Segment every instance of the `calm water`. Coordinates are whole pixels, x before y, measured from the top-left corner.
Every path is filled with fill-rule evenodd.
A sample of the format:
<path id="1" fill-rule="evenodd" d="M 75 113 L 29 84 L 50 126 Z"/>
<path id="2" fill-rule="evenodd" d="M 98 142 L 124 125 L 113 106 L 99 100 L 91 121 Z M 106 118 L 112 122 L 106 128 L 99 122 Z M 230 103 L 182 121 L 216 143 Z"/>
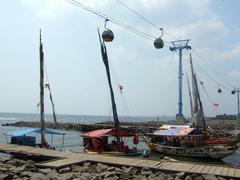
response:
<path id="1" fill-rule="evenodd" d="M 72 115 L 57 115 L 58 122 L 84 123 L 89 124 L 100 122 L 104 122 L 112 119 L 108 117 L 104 116 L 92 116 Z M 66 131 L 58 130 L 66 134 L 64 138 L 64 149 L 69 150 L 75 152 L 82 152 L 82 143 L 81 132 L 73 131 Z M 11 123 L 19 121 L 39 121 L 39 116 L 34 114 L 29 114 L 9 113 L 0 113 L 0 124 Z M 10 131 L 16 130 L 22 128 L 14 127 L 8 127 L 4 126 L 4 127 L 0 125 L 0 143 L 6 143 L 10 141 L 10 137 L 8 137 L 4 134 Z M 238 150 L 237 152 L 227 157 L 223 160 L 225 164 L 230 164 L 236 166 L 240 166 L 240 151 Z M 135 122 L 144 122 L 158 119 L 156 117 L 132 117 L 128 118 L 124 117 L 120 117 L 120 121 Z M 61 149 L 63 145 L 63 137 L 55 135 L 53 138 L 53 145 L 59 149 Z M 138 144 L 138 149 L 148 149 L 143 141 Z M 46 121 L 53 122 L 53 119 L 51 115 L 46 115 Z M 132 139 L 125 139 L 129 146 L 133 146 Z M 156 154 L 151 155 L 151 159 L 157 159 L 160 157 Z M 51 142 L 51 136 L 46 134 L 46 138 L 49 143 Z M 40 134 L 35 134 L 37 138 L 37 142 L 40 143 Z M 181 158 L 182 160 L 200 161 L 198 160 Z M 215 162 L 218 163 L 224 163 L 222 162 Z M 165 119 L 168 120 L 170 119 Z"/>

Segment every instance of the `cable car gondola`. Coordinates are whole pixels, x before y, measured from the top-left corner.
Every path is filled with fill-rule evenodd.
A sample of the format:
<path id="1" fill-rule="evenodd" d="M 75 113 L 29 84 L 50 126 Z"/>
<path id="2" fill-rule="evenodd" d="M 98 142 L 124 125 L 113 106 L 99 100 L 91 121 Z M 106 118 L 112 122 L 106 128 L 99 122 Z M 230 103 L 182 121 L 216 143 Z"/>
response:
<path id="1" fill-rule="evenodd" d="M 164 42 L 162 38 L 163 34 L 163 28 L 160 28 L 161 32 L 162 33 L 160 37 L 154 40 L 154 44 L 153 42 L 155 48 L 158 49 L 160 49 L 164 47 Z"/>
<path id="2" fill-rule="evenodd" d="M 105 27 L 104 25 L 105 29 L 104 32 L 102 34 L 102 38 L 104 42 L 112 42 L 114 38 L 114 34 L 113 33 L 110 29 L 106 28 L 106 24 L 108 20 L 109 21 L 107 18 L 105 21 Z"/>

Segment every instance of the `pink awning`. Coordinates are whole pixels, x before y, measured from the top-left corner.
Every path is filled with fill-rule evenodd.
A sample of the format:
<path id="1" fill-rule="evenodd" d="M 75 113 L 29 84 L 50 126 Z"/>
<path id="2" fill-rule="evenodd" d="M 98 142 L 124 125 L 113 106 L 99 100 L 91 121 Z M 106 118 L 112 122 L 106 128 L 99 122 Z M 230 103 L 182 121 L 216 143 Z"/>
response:
<path id="1" fill-rule="evenodd" d="M 102 129 L 100 130 L 96 130 L 88 132 L 82 135 L 85 137 L 99 137 L 110 133 L 113 129 Z"/>

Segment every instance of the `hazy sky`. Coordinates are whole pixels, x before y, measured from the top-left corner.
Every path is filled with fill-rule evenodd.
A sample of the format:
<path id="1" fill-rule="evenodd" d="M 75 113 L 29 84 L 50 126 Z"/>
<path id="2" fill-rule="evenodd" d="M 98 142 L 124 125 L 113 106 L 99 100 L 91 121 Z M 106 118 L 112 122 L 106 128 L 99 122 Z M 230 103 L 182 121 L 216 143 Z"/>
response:
<path id="1" fill-rule="evenodd" d="M 97 31 L 98 26 L 102 32 L 104 28 L 104 20 L 92 14 L 74 6 L 63 0 L 17 0 L 13 1 L 2 1 L 0 9 L 0 81 L 1 85 L 0 96 L 0 112 L 24 112 L 31 113 L 36 111 L 36 106 L 39 101 L 39 29 L 42 28 L 46 67 L 52 90 L 57 113 L 66 114 L 95 115 L 109 115 L 111 107 L 109 92 L 105 70 L 101 57 Z M 203 81 L 207 94 L 200 88 L 206 115 L 216 115 L 212 102 L 221 104 L 218 113 L 236 113 L 237 109 L 236 95 L 232 95 L 230 91 L 234 86 L 239 87 L 240 69 L 240 29 L 239 14 L 240 1 L 236 0 L 228 1 L 222 0 L 121 0 L 126 4 L 160 27 L 164 28 L 166 32 L 178 38 L 191 38 L 190 44 L 193 49 L 192 55 L 195 67 L 199 80 Z M 177 90 L 178 84 L 178 55 L 170 51 L 168 43 L 162 51 L 155 49 L 152 42 L 125 30 L 109 22 L 108 26 L 114 32 L 115 38 L 113 42 L 107 44 L 117 107 L 120 115 L 130 115 L 149 116 L 168 115 L 175 116 L 177 109 L 178 94 Z M 120 20 L 143 31 L 151 34 L 157 37 L 162 33 L 145 22 L 113 0 L 78 0 L 82 3 Z M 185 51 L 183 61 L 183 111 L 185 115 L 190 115 L 186 78 L 186 74 L 189 70 L 188 52 Z M 49 97 L 46 92 L 46 111 L 51 112 Z M 222 88 L 223 94 L 217 94 L 218 84 L 224 85 L 228 89 Z M 175 40 L 165 33 L 162 39 L 169 41 Z M 123 99 L 119 91 L 118 84 L 123 85 Z M 201 59 L 195 52 L 201 55 Z"/>

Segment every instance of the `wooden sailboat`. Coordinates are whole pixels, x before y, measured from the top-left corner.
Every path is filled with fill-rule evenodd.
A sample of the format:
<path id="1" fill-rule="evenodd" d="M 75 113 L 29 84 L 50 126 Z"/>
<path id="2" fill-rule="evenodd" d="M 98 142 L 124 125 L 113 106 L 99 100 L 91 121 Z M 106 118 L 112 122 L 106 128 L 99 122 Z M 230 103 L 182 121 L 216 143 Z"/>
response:
<path id="1" fill-rule="evenodd" d="M 178 156 L 199 157 L 205 157 L 217 159 L 221 159 L 233 153 L 238 149 L 237 140 L 233 139 L 225 138 L 211 137 L 215 135 L 210 133 L 206 125 L 204 116 L 202 103 L 200 97 L 197 80 L 196 74 L 193 69 L 193 65 L 191 56 L 190 54 L 190 59 L 192 82 L 192 95 L 190 91 L 189 92 L 191 109 L 192 121 L 192 125 L 179 126 L 175 125 L 166 125 L 161 127 L 153 133 L 148 133 L 146 139 L 146 143 L 151 150 L 162 153 L 167 154 Z"/>
<path id="2" fill-rule="evenodd" d="M 50 130 L 45 128 L 44 109 L 44 92 L 45 88 L 48 88 L 50 96 L 51 103 L 52 105 L 54 122 L 57 123 L 54 106 L 52 95 L 49 83 L 49 81 L 46 85 L 44 82 L 44 56 L 42 39 L 41 34 L 41 29 L 40 32 L 40 43 L 39 50 L 40 70 L 40 104 L 39 102 L 40 110 L 40 117 L 41 127 L 39 128 L 31 128 L 21 129 L 13 131 L 11 131 L 5 134 L 11 136 L 11 144 L 17 144 L 30 146 L 34 146 L 45 148 L 55 148 L 53 147 L 49 147 L 53 145 L 53 135 L 63 135 L 63 147 L 64 145 L 64 137 L 65 133 L 58 132 Z M 41 135 L 41 142 L 40 144 L 36 144 L 36 138 L 37 137 L 28 135 L 33 133 L 40 133 Z M 45 135 L 50 133 L 51 137 L 51 142 L 50 146 L 46 141 L 46 139 Z"/>
<path id="3" fill-rule="evenodd" d="M 134 135 L 120 129 L 120 125 L 118 116 L 117 111 L 114 95 L 112 86 L 111 81 L 110 71 L 109 67 L 107 51 L 105 43 L 111 41 L 113 38 L 113 34 L 108 28 L 106 32 L 105 30 L 102 36 L 103 38 L 103 40 L 102 40 L 98 30 L 98 32 L 101 49 L 102 58 L 105 66 L 108 82 L 110 91 L 112 108 L 114 123 L 114 128 L 112 129 L 104 129 L 92 131 L 84 134 L 83 137 L 83 143 L 84 149 L 83 149 L 85 153 L 98 153 L 111 155 L 134 156 L 138 156 L 142 154 L 142 152 L 137 150 L 136 148 L 130 148 L 126 145 L 125 144 L 123 138 L 126 137 L 132 137 L 135 145 L 136 144 L 138 143 L 138 138 L 137 134 Z M 112 140 L 112 143 L 107 141 Z"/>
<path id="4" fill-rule="evenodd" d="M 44 79 L 44 58 L 43 45 L 42 41 L 41 30 L 40 31 L 40 45 L 39 49 L 40 71 L 40 113 L 41 131 L 41 147 L 46 148 L 49 146 L 46 141 L 45 134 L 46 129 L 45 128 L 45 122 L 44 105 L 44 92 L 45 88 L 48 88 L 50 95 L 50 100 L 52 105 L 53 115 L 54 123 L 57 123 L 55 112 L 55 110 L 52 95 L 50 86 L 49 81 L 46 85 Z"/>

